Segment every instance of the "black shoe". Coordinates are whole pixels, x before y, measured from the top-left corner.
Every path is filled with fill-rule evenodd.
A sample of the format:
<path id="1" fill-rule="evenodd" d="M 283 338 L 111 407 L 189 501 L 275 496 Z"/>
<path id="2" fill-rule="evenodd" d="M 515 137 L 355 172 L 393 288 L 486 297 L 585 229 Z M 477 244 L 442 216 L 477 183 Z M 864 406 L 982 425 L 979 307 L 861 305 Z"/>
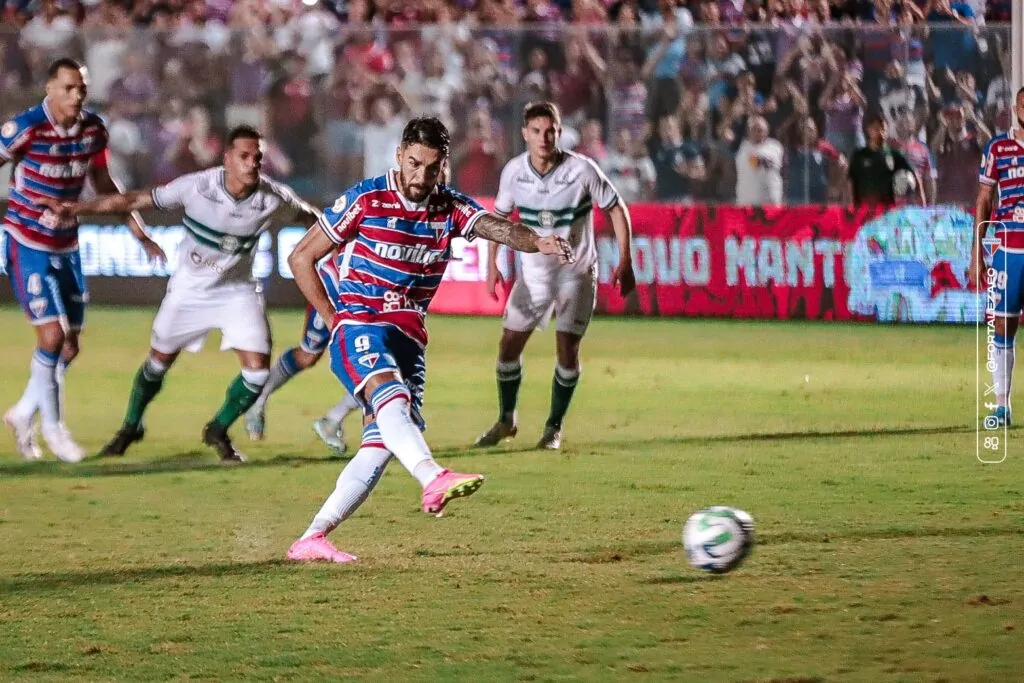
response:
<path id="1" fill-rule="evenodd" d="M 102 457 L 123 456 L 128 448 L 134 443 L 143 440 L 145 433 L 145 429 L 141 426 L 123 426 L 107 444 L 102 449 L 99 454 Z"/>
<path id="2" fill-rule="evenodd" d="M 217 452 L 222 462 L 227 463 L 244 463 L 248 461 L 243 454 L 235 448 L 227 434 L 226 430 L 213 423 L 209 423 L 203 428 L 202 439 L 204 443 L 213 447 Z"/>

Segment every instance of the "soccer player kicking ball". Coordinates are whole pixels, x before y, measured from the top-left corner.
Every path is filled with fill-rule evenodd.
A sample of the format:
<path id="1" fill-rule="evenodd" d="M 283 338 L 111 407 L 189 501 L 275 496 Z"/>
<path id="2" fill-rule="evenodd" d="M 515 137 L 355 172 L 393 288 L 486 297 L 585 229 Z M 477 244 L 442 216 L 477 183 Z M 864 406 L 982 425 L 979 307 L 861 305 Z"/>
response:
<path id="1" fill-rule="evenodd" d="M 235 349 L 243 368 L 228 388 L 224 403 L 202 432 L 202 442 L 214 447 L 223 462 L 245 462 L 244 456 L 232 446 L 227 429 L 257 400 L 269 375 L 271 336 L 261 290 L 253 275 L 254 251 L 260 237 L 274 222 L 316 221 L 320 213 L 299 199 L 292 190 L 260 174 L 264 147 L 261 133 L 244 125 L 229 132 L 222 166 L 186 175 L 153 189 L 99 197 L 91 201 L 64 206 L 61 210 L 77 215 L 117 213 L 148 208 L 181 209 L 186 233 L 179 247 L 179 261 L 154 321 L 149 355 L 135 376 L 123 425 L 101 452 L 103 456 L 122 456 L 132 444 L 144 438 L 143 414 L 162 387 L 165 375 L 183 349 L 198 352 L 210 330 L 222 331 L 222 350 Z"/>
<path id="2" fill-rule="evenodd" d="M 49 67 L 44 100 L 0 126 L 0 166 L 13 163 L 12 185 L 2 229 L 7 232 L 6 255 L 14 294 L 36 332 L 36 347 L 32 357 L 29 382 L 19 402 L 4 414 L 4 422 L 12 429 L 19 454 L 28 461 L 41 458 L 33 422 L 38 411 L 41 417 L 43 439 L 51 451 L 63 462 L 79 462 L 86 455 L 63 423 L 62 386 L 65 371 L 78 354 L 86 306 L 86 285 L 78 250 L 78 222 L 48 210 L 53 197 L 76 200 L 89 177 L 98 193 L 120 191 L 107 168 L 108 133 L 99 116 L 83 107 L 87 92 L 87 70 L 74 60 L 62 58 Z M 162 249 L 146 235 L 140 218 L 131 215 L 127 224 L 151 259 L 166 260 Z"/>
<path id="3" fill-rule="evenodd" d="M 264 438 L 266 405 L 271 395 L 298 374 L 316 365 L 327 350 L 333 320 L 324 321 L 312 306 L 307 304 L 302 340 L 298 346 L 290 348 L 283 352 L 270 371 L 269 379 L 256 403 L 245 414 L 246 427 L 250 440 L 259 441 Z M 313 431 L 329 449 L 333 455 L 342 456 L 347 449 L 344 439 L 343 421 L 349 413 L 359 408 L 358 402 L 348 393 L 324 415 L 313 422 Z M 340 272 L 336 252 L 331 252 L 318 267 L 318 274 L 332 301 L 337 301 Z"/>
<path id="4" fill-rule="evenodd" d="M 997 406 L 990 416 L 999 427 L 1011 425 L 1010 394 L 1015 355 L 1014 342 L 1024 301 L 1024 87 L 1015 95 L 1014 110 L 1018 125 L 1009 133 L 997 135 L 988 142 L 982 158 L 975 215 L 975 231 L 970 268 L 972 283 L 982 291 L 991 286 L 995 295 L 995 361 L 992 373 Z M 983 274 L 984 262 L 982 237 L 995 221 L 995 235 L 1000 243 L 993 255 L 991 268 L 995 271 L 995 279 L 990 285 Z"/>
<path id="5" fill-rule="evenodd" d="M 524 109 L 522 133 L 528 151 L 510 160 L 501 173 L 494 211 L 507 216 L 517 207 L 522 221 L 539 235 L 564 237 L 573 246 L 574 262 L 565 264 L 541 254 L 524 254 L 521 258 L 521 276 L 512 286 L 504 315 L 504 330 L 500 341 L 497 365 L 499 420 L 474 443 L 477 447 L 490 447 L 518 433 L 516 406 L 522 375 L 522 353 L 534 329 L 544 329 L 553 312 L 556 319 L 556 364 L 552 385 L 550 412 L 537 448 L 556 450 L 561 447 L 563 420 L 580 377 L 579 346 L 595 309 L 598 272 L 592 212 L 594 203 L 609 216 L 619 248 L 619 262 L 611 277 L 624 298 L 636 287 L 631 255 L 631 219 L 627 208 L 612 184 L 591 158 L 558 148 L 561 126 L 559 108 L 550 102 L 530 103 Z M 489 249 L 487 288 L 496 300 L 496 285 L 501 279 L 496 260 L 497 248 L 492 244 Z"/>
<path id="6" fill-rule="evenodd" d="M 499 242 L 519 251 L 544 253 L 568 263 L 573 258 L 568 243 L 560 237 L 541 237 L 524 226 L 490 214 L 471 199 L 437 183 L 448 162 L 450 136 L 444 125 L 434 117 L 413 119 L 406 125 L 396 156 L 399 168 L 377 178 L 364 180 L 345 192 L 301 240 L 288 259 L 297 285 L 324 320 L 333 320 L 330 347 L 332 370 L 368 413 L 360 449 L 340 474 L 336 486 L 304 534 L 288 550 L 290 560 L 348 562 L 357 558 L 336 549 L 325 537 L 365 501 L 393 454 L 421 484 L 423 512 L 439 514 L 451 500 L 472 494 L 484 483 L 482 475 L 454 473 L 435 462 L 421 432 L 423 423 L 419 416 L 425 382 L 426 312 L 450 260 L 452 239 L 479 237 Z M 333 249 L 348 244 L 348 268 L 340 280 L 337 306 L 330 298 L 317 271 L 317 263 Z"/>

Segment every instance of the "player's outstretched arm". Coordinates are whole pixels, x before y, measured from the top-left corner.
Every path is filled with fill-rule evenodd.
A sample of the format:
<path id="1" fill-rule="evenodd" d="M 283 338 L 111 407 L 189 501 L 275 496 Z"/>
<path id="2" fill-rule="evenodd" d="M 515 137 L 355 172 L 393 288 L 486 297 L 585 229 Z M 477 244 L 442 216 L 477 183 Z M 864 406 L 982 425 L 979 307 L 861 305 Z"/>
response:
<path id="1" fill-rule="evenodd" d="M 982 269 L 983 265 L 982 240 L 987 229 L 995 198 L 996 185 L 980 183 L 976 199 L 975 222 L 975 231 L 971 253 L 970 268 L 970 276 L 971 284 L 977 289 L 982 288 Z"/>
<path id="2" fill-rule="evenodd" d="M 92 181 L 98 197 L 93 202 L 108 198 L 119 198 L 125 205 L 124 209 L 109 211 L 98 211 L 94 213 L 112 213 L 124 216 L 127 225 L 146 253 L 150 261 L 165 263 L 167 259 L 163 249 L 147 234 L 145 224 L 137 210 L 155 206 L 150 192 L 146 191 L 144 197 L 139 197 L 139 191 L 125 194 L 122 187 L 113 178 L 105 164 L 93 166 L 92 171 Z M 78 214 L 84 213 L 79 205 Z"/>
<path id="3" fill-rule="evenodd" d="M 480 217 L 473 226 L 474 233 L 483 238 L 508 246 L 514 250 L 529 253 L 540 253 L 558 256 L 561 263 L 571 263 L 574 259 L 571 247 L 565 239 L 556 236 L 544 237 L 538 235 L 524 225 L 488 213 Z"/>
<path id="4" fill-rule="evenodd" d="M 317 272 L 316 266 L 319 261 L 337 246 L 328 236 L 320 224 L 316 223 L 312 225 L 288 257 L 288 263 L 297 286 L 310 304 L 316 309 L 322 320 L 333 322 L 337 312 Z"/>

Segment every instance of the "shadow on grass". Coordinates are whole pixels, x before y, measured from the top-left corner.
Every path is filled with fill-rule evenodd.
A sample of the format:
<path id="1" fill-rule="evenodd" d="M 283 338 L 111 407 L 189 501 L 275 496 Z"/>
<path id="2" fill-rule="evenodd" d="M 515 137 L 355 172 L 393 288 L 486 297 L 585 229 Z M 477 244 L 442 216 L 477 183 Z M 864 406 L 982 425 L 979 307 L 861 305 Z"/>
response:
<path id="1" fill-rule="evenodd" d="M 9 595 L 24 593 L 42 592 L 86 586 L 125 585 L 164 579 L 207 577 L 233 577 L 263 574 L 266 570 L 296 565 L 283 559 L 274 559 L 250 562 L 226 562 L 202 564 L 179 564 L 117 568 L 96 570 L 22 573 L 0 579 L 0 591 Z"/>
<path id="2" fill-rule="evenodd" d="M 324 464 L 342 466 L 348 459 L 326 456 L 312 456 L 290 453 L 279 454 L 271 458 L 254 460 L 245 465 L 222 465 L 210 451 L 194 450 L 176 455 L 151 460 L 137 461 L 92 457 L 76 465 L 68 465 L 54 461 L 36 462 L 16 462 L 0 465 L 0 477 L 29 477 L 33 476 L 63 478 L 98 477 L 155 474 L 192 471 L 236 469 L 240 472 L 250 468 L 289 467 Z M 856 430 L 785 432 L 758 433 L 712 436 L 664 437 L 634 440 L 586 442 L 573 443 L 568 450 L 569 454 L 625 446 L 636 448 L 666 446 L 694 446 L 698 445 L 799 440 L 859 438 L 917 435 L 931 435 L 969 433 L 975 428 L 967 425 L 924 427 L 902 427 Z M 491 449 L 474 449 L 467 447 L 452 447 L 435 450 L 434 454 L 441 460 L 488 455 L 523 453 L 537 450 L 531 446 L 504 448 L 499 446 Z"/>

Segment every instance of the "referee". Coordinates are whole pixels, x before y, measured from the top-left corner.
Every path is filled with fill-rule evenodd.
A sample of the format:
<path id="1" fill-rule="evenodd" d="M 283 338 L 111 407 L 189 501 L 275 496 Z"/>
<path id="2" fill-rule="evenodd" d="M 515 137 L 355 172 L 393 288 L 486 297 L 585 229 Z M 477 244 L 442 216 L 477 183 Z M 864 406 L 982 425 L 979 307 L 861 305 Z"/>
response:
<path id="1" fill-rule="evenodd" d="M 855 206 L 870 205 L 878 205 L 891 206 L 895 204 L 893 180 L 895 173 L 900 170 L 905 170 L 914 175 L 918 200 L 921 205 L 925 204 L 924 188 L 915 171 L 901 152 L 889 146 L 887 142 L 887 123 L 881 112 L 875 112 L 865 120 L 865 131 L 867 139 L 867 146 L 856 150 L 850 158 L 848 175 L 849 191 Z"/>

